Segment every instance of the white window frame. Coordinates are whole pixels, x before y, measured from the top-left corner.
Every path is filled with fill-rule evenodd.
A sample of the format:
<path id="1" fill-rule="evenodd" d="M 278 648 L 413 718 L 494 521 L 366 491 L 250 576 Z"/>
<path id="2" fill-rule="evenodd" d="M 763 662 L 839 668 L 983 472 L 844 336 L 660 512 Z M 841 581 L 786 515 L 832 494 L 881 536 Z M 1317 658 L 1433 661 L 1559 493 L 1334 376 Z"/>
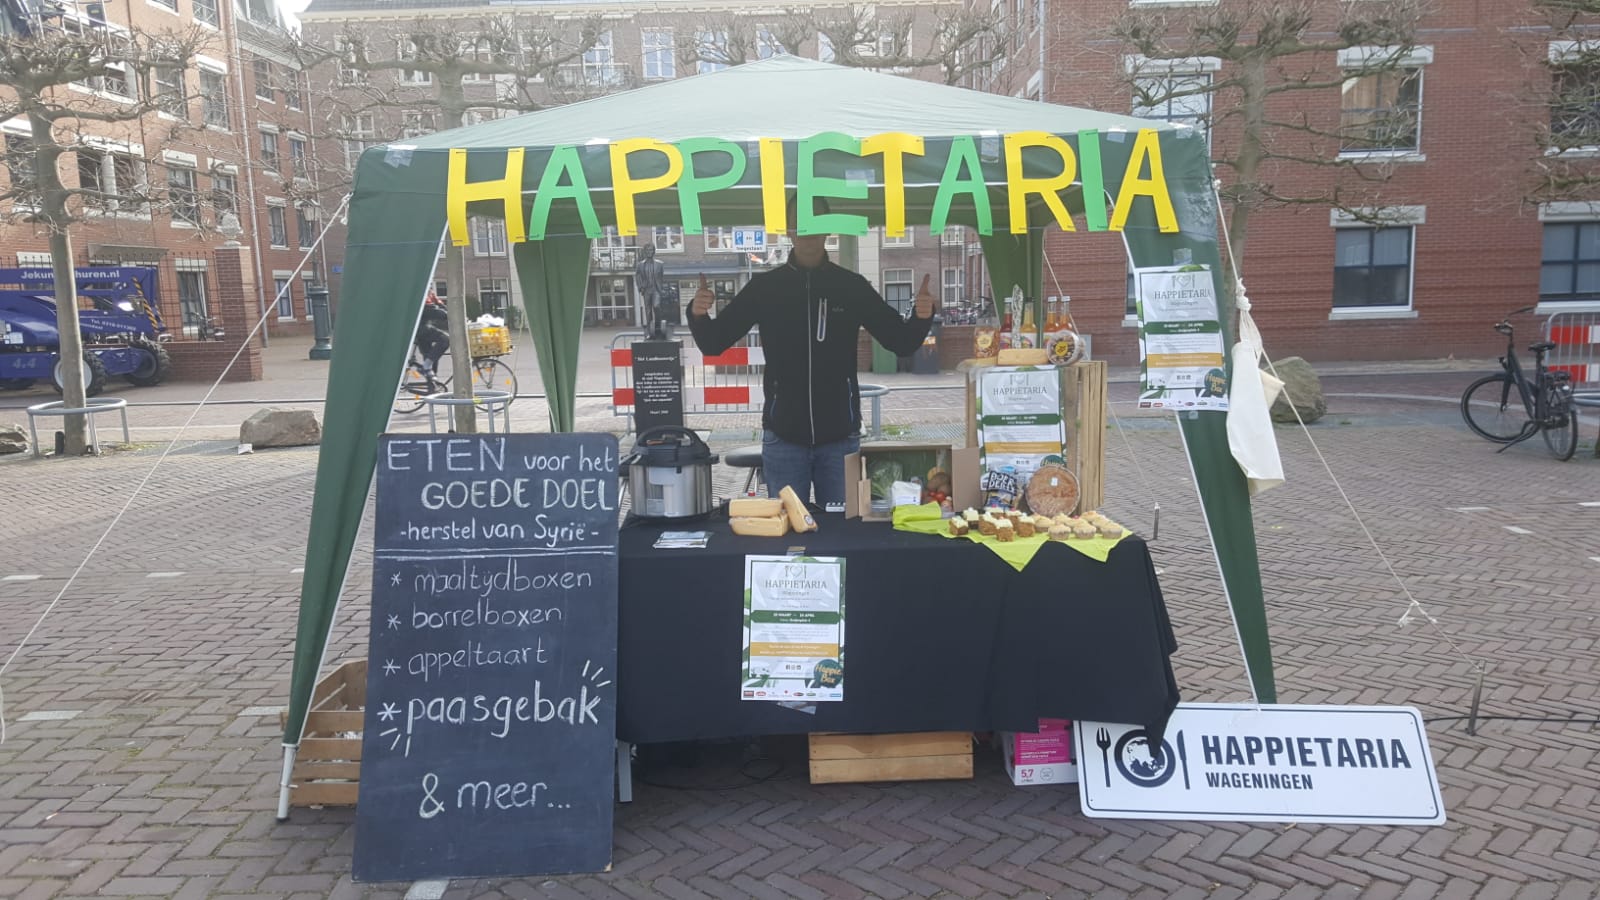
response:
<path id="1" fill-rule="evenodd" d="M 1409 228 L 1410 232 L 1408 244 L 1407 301 L 1406 306 L 1340 307 L 1333 305 L 1333 297 L 1330 292 L 1330 320 L 1418 318 L 1415 306 L 1415 286 L 1418 226 L 1426 224 L 1426 206 L 1396 206 L 1364 208 L 1355 211 L 1359 216 L 1349 211 L 1337 209 L 1330 211 L 1330 226 L 1338 230 L 1360 229 L 1370 231 L 1387 228 Z M 1335 257 L 1333 269 L 1340 268 Z"/>
<path id="2" fill-rule="evenodd" d="M 152 92 L 151 101 L 157 104 L 157 112 L 160 117 L 187 122 L 188 106 L 187 84 L 184 70 L 180 67 L 156 65 L 151 68 Z M 176 80 L 164 82 L 162 77 L 163 73 L 172 74 Z"/>
<path id="3" fill-rule="evenodd" d="M 787 50 L 772 32 L 768 25 L 756 25 L 755 34 L 755 48 L 757 60 L 769 59 L 775 56 L 789 55 Z"/>
<path id="4" fill-rule="evenodd" d="M 294 133 L 286 134 L 288 154 L 292 177 L 304 179 L 309 178 L 310 170 L 309 141 L 305 135 Z"/>
<path id="5" fill-rule="evenodd" d="M 646 28 L 641 31 L 642 53 L 642 73 L 645 80 L 668 80 L 676 77 L 676 50 L 674 42 L 674 31 L 670 28 Z"/>
<path id="6" fill-rule="evenodd" d="M 90 94 L 116 103 L 135 103 L 140 100 L 141 92 L 137 79 L 126 61 L 107 60 L 106 69 L 120 73 L 120 82 L 125 90 L 110 89 L 105 86 L 110 83 L 105 75 L 90 76 L 89 80 L 70 82 L 67 86 L 70 90 Z M 73 12 L 62 12 L 61 27 L 64 32 L 81 40 L 94 33 L 104 34 L 108 41 L 113 40 L 125 42 L 129 40 L 129 29 L 116 23 L 91 20 L 87 16 Z M 162 9 L 167 7 L 156 5 Z"/>
<path id="7" fill-rule="evenodd" d="M 269 226 L 268 231 L 269 246 L 275 249 L 289 249 L 289 244 L 287 218 L 287 200 L 268 197 L 266 201 Z M 279 239 L 281 232 L 281 243 Z"/>
<path id="8" fill-rule="evenodd" d="M 1382 46 L 1363 46 L 1348 48 L 1338 51 L 1335 61 L 1345 73 L 1345 84 L 1368 75 L 1398 75 L 1406 70 L 1415 70 L 1418 80 L 1416 127 L 1416 147 L 1412 149 L 1341 150 L 1337 157 L 1342 160 L 1369 160 L 1391 162 L 1426 162 L 1426 155 L 1422 152 L 1426 83 L 1425 68 L 1434 60 L 1434 48 L 1430 45 L 1419 45 L 1406 49 Z M 1376 62 L 1391 67 L 1379 72 L 1363 72 L 1363 68 Z"/>
<path id="9" fill-rule="evenodd" d="M 882 269 L 882 297 L 903 315 L 909 310 L 915 300 L 915 276 L 914 269 L 910 267 L 897 267 Z M 892 296 L 891 286 L 903 286 L 905 297 L 899 301 Z"/>
<path id="10" fill-rule="evenodd" d="M 1162 81 L 1170 83 L 1180 80 L 1198 81 L 1203 77 L 1208 87 L 1214 83 L 1214 74 L 1221 69 L 1221 58 L 1205 56 L 1170 59 L 1153 59 L 1136 54 L 1125 57 L 1124 63 L 1127 74 L 1136 81 Z M 1202 92 L 1180 98 L 1169 98 L 1165 103 L 1167 109 L 1159 114 L 1147 114 L 1139 111 L 1136 95 L 1129 112 L 1135 117 L 1171 123 L 1181 127 L 1193 129 L 1204 137 L 1209 152 L 1211 136 L 1207 121 L 1214 111 L 1214 93 Z M 1178 114 L 1172 113 L 1173 102 L 1188 103 L 1197 100 L 1204 101 L 1204 110 L 1190 109 Z"/>
<path id="11" fill-rule="evenodd" d="M 959 304 L 965 302 L 965 272 L 964 267 L 954 266 L 952 267 L 943 267 L 941 271 L 941 304 Z"/>
<path id="12" fill-rule="evenodd" d="M 1558 201 L 1539 204 L 1538 219 L 1542 225 L 1555 224 L 1581 224 L 1600 223 L 1600 202 L 1578 201 Z M 1540 314 L 1552 314 L 1558 312 L 1600 313 L 1600 300 L 1542 300 L 1536 311 Z"/>
<path id="13" fill-rule="evenodd" d="M 493 47 L 484 46 L 479 39 L 468 40 L 464 39 L 459 42 L 458 49 L 459 56 L 464 60 L 480 63 L 486 63 L 493 62 Z M 463 74 L 462 82 L 475 83 L 486 83 L 495 81 L 496 77 L 493 73 L 474 73 Z"/>
<path id="14" fill-rule="evenodd" d="M 164 166 L 167 171 L 166 184 L 171 227 L 181 229 L 197 229 L 201 224 L 201 214 L 202 206 L 197 167 L 193 155 L 187 160 L 174 159 L 173 151 L 165 151 L 164 156 Z M 188 176 L 186 189 L 189 195 L 189 204 L 193 215 L 181 216 L 178 211 L 178 203 L 173 198 L 173 173 L 184 173 Z"/>
<path id="15" fill-rule="evenodd" d="M 424 86 L 433 84 L 433 77 L 431 72 L 421 70 L 401 68 L 398 80 L 402 85 Z M 403 61 L 413 60 L 417 57 L 418 51 L 415 41 L 409 38 L 402 37 L 398 39 L 397 58 Z"/>
<path id="16" fill-rule="evenodd" d="M 127 159 L 127 168 L 134 182 L 131 187 L 132 193 L 149 195 L 150 191 L 148 170 L 142 146 L 86 134 L 82 140 L 85 149 L 99 156 L 100 175 L 96 181 L 103 193 L 118 194 L 125 190 L 116 177 L 116 159 Z M 90 215 L 110 215 L 149 219 L 151 212 L 149 202 L 104 200 L 104 205 L 86 206 L 85 211 Z M 105 181 L 108 161 L 111 183 L 107 191 Z M 78 170 L 81 179 L 81 161 Z M 132 209 L 123 208 L 131 203 Z"/>
<path id="17" fill-rule="evenodd" d="M 254 99 L 265 103 L 276 104 L 276 91 L 273 85 L 272 62 L 264 58 L 256 57 L 251 60 L 251 67 L 253 84 L 252 88 Z"/>
<path id="18" fill-rule="evenodd" d="M 500 218 L 473 216 L 469 221 L 473 255 L 477 257 L 504 257 L 507 253 L 507 239 L 505 222 Z"/>
<path id="19" fill-rule="evenodd" d="M 227 73 L 225 69 L 207 65 L 202 61 L 199 66 L 199 93 L 202 103 L 202 125 L 209 129 L 225 132 L 232 132 L 231 104 L 227 92 Z M 218 80 L 215 89 L 210 91 L 206 90 L 206 80 L 208 76 Z M 220 110 L 221 124 L 212 120 L 214 111 Z"/>
<path id="20" fill-rule="evenodd" d="M 666 253 L 684 253 L 684 234 L 681 226 L 654 226 L 652 230 L 652 244 L 657 254 Z"/>
<path id="21" fill-rule="evenodd" d="M 965 226 L 951 224 L 947 224 L 940 236 L 940 243 L 944 246 L 964 246 L 966 242 Z"/>
<path id="22" fill-rule="evenodd" d="M 488 313 L 489 309 L 484 303 L 483 299 L 486 292 L 503 294 L 505 298 L 504 309 L 508 310 L 511 304 L 510 279 L 505 277 L 494 277 L 486 276 L 476 278 L 476 293 L 478 298 L 480 309 L 483 313 Z"/>
<path id="23" fill-rule="evenodd" d="M 361 155 L 367 148 L 377 143 L 376 136 L 375 118 L 372 112 L 343 115 L 341 123 L 344 134 L 341 142 L 346 167 L 351 171 L 355 171 Z"/>
<path id="24" fill-rule="evenodd" d="M 729 65 L 725 62 L 716 62 L 702 57 L 709 50 L 720 51 L 726 59 L 729 43 L 729 35 L 726 29 L 696 30 L 695 41 L 697 50 L 701 57 L 697 59 L 696 74 L 708 74 L 727 69 Z"/>
<path id="25" fill-rule="evenodd" d="M 294 321 L 292 278 L 293 273 L 285 270 L 275 270 L 272 274 L 274 293 L 274 305 L 277 321 L 281 322 Z M 287 304 L 287 312 L 284 311 Z"/>
<path id="26" fill-rule="evenodd" d="M 297 202 L 295 206 L 296 218 L 296 246 L 300 249 L 305 250 L 314 249 L 318 230 L 316 226 L 317 218 L 317 210 L 315 206 L 305 202 Z"/>
<path id="27" fill-rule="evenodd" d="M 742 251 L 734 246 L 734 238 L 735 226 L 705 226 L 702 236 L 706 253 L 737 253 Z"/>
<path id="28" fill-rule="evenodd" d="M 882 230 L 881 246 L 886 249 L 911 248 L 915 246 L 914 238 L 915 228 L 908 225 L 905 229 L 905 233 L 901 236 L 896 237 L 889 234 L 886 228 Z"/>
<path id="29" fill-rule="evenodd" d="M 365 70 L 352 67 L 346 64 L 345 55 L 353 53 L 353 47 L 344 36 L 337 36 L 335 40 L 335 50 L 339 55 L 337 62 L 337 83 L 341 85 L 359 85 L 367 83 L 369 73 Z"/>
<path id="30" fill-rule="evenodd" d="M 608 29 L 597 35 L 593 44 L 583 52 L 580 65 L 583 83 L 592 86 L 609 86 L 617 83 L 618 79 L 614 47 L 613 32 Z"/>
<path id="31" fill-rule="evenodd" d="M 833 62 L 836 58 L 836 51 L 829 36 L 822 32 L 818 32 L 817 37 L 818 48 L 817 55 L 818 61 L 825 62 Z"/>
<path id="32" fill-rule="evenodd" d="M 269 174 L 278 175 L 282 160 L 281 147 L 278 142 L 279 132 L 275 126 L 260 125 L 258 129 L 258 148 L 261 163 L 265 166 Z"/>

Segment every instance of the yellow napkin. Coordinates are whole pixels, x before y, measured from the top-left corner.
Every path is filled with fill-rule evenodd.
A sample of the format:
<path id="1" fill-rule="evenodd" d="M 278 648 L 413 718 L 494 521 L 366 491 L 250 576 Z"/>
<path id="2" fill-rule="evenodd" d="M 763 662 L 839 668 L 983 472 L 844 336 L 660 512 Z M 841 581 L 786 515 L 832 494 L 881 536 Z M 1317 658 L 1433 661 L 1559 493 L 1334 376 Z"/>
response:
<path id="1" fill-rule="evenodd" d="M 1015 537 L 1011 542 L 1002 542 L 991 536 L 986 536 L 974 529 L 964 536 L 989 548 L 1019 572 L 1023 570 L 1041 546 L 1049 541 L 1048 536 L 1041 532 L 1029 537 Z M 957 537 L 949 533 L 948 521 L 942 518 L 938 504 L 930 503 L 917 506 L 904 505 L 893 510 L 893 527 L 897 530 L 928 534 L 937 534 L 947 538 Z M 1122 537 L 1114 538 L 1097 537 L 1085 540 L 1074 539 L 1060 543 L 1099 562 L 1106 562 L 1111 551 Z M 1131 532 L 1124 531 L 1124 537 Z"/>

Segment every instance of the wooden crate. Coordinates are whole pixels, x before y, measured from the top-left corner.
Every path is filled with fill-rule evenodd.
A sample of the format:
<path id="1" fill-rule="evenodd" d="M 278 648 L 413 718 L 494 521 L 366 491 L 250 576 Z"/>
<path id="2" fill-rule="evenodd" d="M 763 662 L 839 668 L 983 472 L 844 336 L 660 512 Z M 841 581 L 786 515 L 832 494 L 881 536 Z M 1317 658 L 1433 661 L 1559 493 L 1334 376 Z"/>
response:
<path id="1" fill-rule="evenodd" d="M 1066 428 L 1064 454 L 1068 467 L 1079 478 L 1080 500 L 1076 514 L 1099 509 L 1105 502 L 1104 480 L 1105 456 L 1104 444 L 1107 418 L 1107 363 L 1102 360 L 1089 360 L 1059 369 L 1062 383 L 1062 412 Z M 970 370 L 965 394 L 966 446 L 977 447 L 976 386 L 975 374 L 981 369 Z"/>
<path id="2" fill-rule="evenodd" d="M 294 807 L 321 806 L 354 806 L 357 801 L 367 680 L 367 660 L 349 660 L 337 666 L 319 682 L 314 691 L 303 735 L 291 774 L 290 805 Z"/>
<path id="3" fill-rule="evenodd" d="M 814 733 L 810 735 L 810 780 L 812 784 L 964 779 L 973 778 L 972 735 L 968 732 L 929 732 L 892 734 L 856 734 Z"/>

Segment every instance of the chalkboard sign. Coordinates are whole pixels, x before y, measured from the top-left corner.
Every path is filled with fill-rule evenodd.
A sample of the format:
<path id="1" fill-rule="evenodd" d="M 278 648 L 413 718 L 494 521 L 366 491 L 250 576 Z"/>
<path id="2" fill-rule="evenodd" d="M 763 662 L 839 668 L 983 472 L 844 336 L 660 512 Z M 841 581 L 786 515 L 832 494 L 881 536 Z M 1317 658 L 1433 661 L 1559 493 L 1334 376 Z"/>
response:
<path id="1" fill-rule="evenodd" d="M 632 344 L 631 349 L 635 428 L 636 432 L 641 433 L 651 428 L 664 425 L 682 427 L 684 423 L 684 391 L 680 341 L 641 341 Z"/>
<path id="2" fill-rule="evenodd" d="M 357 881 L 487 877 L 602 871 L 611 863 L 617 638 L 617 440 L 598 434 L 383 435 L 378 455 L 375 549 L 368 678 L 353 874 Z"/>

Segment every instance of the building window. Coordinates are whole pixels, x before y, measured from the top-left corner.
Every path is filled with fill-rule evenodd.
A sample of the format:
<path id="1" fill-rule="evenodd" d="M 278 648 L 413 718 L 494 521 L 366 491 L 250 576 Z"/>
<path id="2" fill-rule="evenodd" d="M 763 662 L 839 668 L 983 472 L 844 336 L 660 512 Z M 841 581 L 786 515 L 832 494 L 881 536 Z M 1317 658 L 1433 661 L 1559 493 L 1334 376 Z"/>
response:
<path id="1" fill-rule="evenodd" d="M 338 80 L 340 84 L 350 85 L 365 84 L 367 80 L 367 73 L 364 69 L 355 67 L 362 55 L 358 45 L 341 36 L 335 39 L 335 49 L 340 55 L 338 63 Z"/>
<path id="2" fill-rule="evenodd" d="M 648 29 L 642 32 L 643 52 L 643 73 L 645 78 L 653 80 L 675 78 L 675 50 L 673 42 L 673 31 L 669 29 Z"/>
<path id="3" fill-rule="evenodd" d="M 127 154 L 81 147 L 77 151 L 79 182 L 80 189 L 96 192 L 96 195 L 85 196 L 85 205 L 108 212 L 143 213 L 149 211 L 146 199 L 142 195 L 145 186 L 143 161 Z"/>
<path id="4" fill-rule="evenodd" d="M 272 247 L 281 248 L 288 248 L 288 241 L 285 206 L 271 205 L 268 209 L 270 243 Z"/>
<path id="5" fill-rule="evenodd" d="M 910 309 L 913 296 L 913 270 L 908 268 L 895 268 L 883 270 L 883 298 L 903 315 Z"/>
<path id="6" fill-rule="evenodd" d="M 1544 225 L 1540 288 L 1540 302 L 1600 299 L 1600 222 L 1570 222 L 1566 223 L 1548 223 Z"/>
<path id="7" fill-rule="evenodd" d="M 173 220 L 196 226 L 200 225 L 200 204 L 196 172 L 190 168 L 175 166 L 168 166 L 168 197 Z"/>
<path id="8" fill-rule="evenodd" d="M 509 302 L 509 280 L 505 278 L 477 278 L 478 298 L 481 312 L 503 317 Z"/>
<path id="9" fill-rule="evenodd" d="M 174 66 L 155 66 L 152 70 L 152 99 L 161 112 L 183 119 L 187 119 L 187 100 L 182 69 Z"/>
<path id="10" fill-rule="evenodd" d="M 1209 138 L 1207 128 L 1211 110 L 1211 75 L 1207 72 L 1170 72 L 1161 74 L 1136 77 L 1133 82 L 1135 93 L 1132 114 L 1137 117 L 1187 125 L 1198 129 Z"/>
<path id="11" fill-rule="evenodd" d="M 375 143 L 376 134 L 373 115 L 369 112 L 355 115 L 342 116 L 342 129 L 344 136 L 342 142 L 346 167 L 352 172 L 356 169 L 360 156 L 367 148 Z"/>
<path id="12" fill-rule="evenodd" d="M 200 91 L 202 102 L 202 116 L 204 125 L 225 129 L 230 127 L 226 80 L 225 75 L 201 67 L 199 71 Z"/>
<path id="13" fill-rule="evenodd" d="M 152 0 L 152 2 L 156 3 L 172 11 L 176 12 L 177 8 L 177 0 Z"/>
<path id="14" fill-rule="evenodd" d="M 606 30 L 597 36 L 593 45 L 583 52 L 581 66 L 583 83 L 592 86 L 608 86 L 618 83 L 618 74 L 613 52 L 612 32 Z"/>
<path id="15" fill-rule="evenodd" d="M 208 314 L 205 275 L 204 270 L 180 270 L 176 273 L 183 332 L 190 336 L 200 335 L 202 327 L 207 327 Z"/>
<path id="16" fill-rule="evenodd" d="M 902 236 L 892 236 L 885 230 L 882 239 L 882 246 L 885 248 L 902 248 L 914 246 L 913 239 L 913 233 L 914 229 L 908 226 Z"/>
<path id="17" fill-rule="evenodd" d="M 415 69 L 402 69 L 400 79 L 403 84 L 414 85 L 430 85 L 433 81 L 432 72 Z M 416 42 L 410 39 L 401 39 L 399 43 L 399 59 L 407 61 L 417 60 L 419 56 L 419 48 Z"/>
<path id="18" fill-rule="evenodd" d="M 960 267 L 946 267 L 942 269 L 941 292 L 941 303 L 946 304 L 958 304 L 964 302 L 964 270 Z"/>
<path id="19" fill-rule="evenodd" d="M 274 277 L 275 292 L 277 316 L 280 321 L 294 318 L 294 309 L 292 293 L 290 286 L 292 280 L 287 277 Z"/>
<path id="20" fill-rule="evenodd" d="M 272 64 L 267 60 L 258 58 L 252 61 L 254 89 L 254 94 L 257 99 L 270 103 L 275 101 L 275 95 L 272 83 Z"/>
<path id="21" fill-rule="evenodd" d="M 260 152 L 260 161 L 269 171 L 275 174 L 278 172 L 280 162 L 279 153 L 279 137 L 277 132 L 262 130 L 260 134 L 261 147 Z"/>
<path id="22" fill-rule="evenodd" d="M 767 26 L 757 26 L 756 35 L 756 59 L 767 59 L 775 56 L 788 55 L 788 51 Z"/>
<path id="23" fill-rule="evenodd" d="M 735 228 L 730 226 L 705 227 L 704 231 L 705 251 L 710 252 L 736 252 L 737 249 L 734 244 L 734 237 Z"/>
<path id="24" fill-rule="evenodd" d="M 218 172 L 212 172 L 212 182 L 211 203 L 215 212 L 219 217 L 224 212 L 238 213 L 236 176 L 230 173 Z"/>
<path id="25" fill-rule="evenodd" d="M 1402 68 L 1366 74 L 1351 74 L 1343 81 L 1341 108 L 1341 148 L 1342 152 L 1417 151 L 1419 147 L 1422 72 L 1421 68 Z"/>
<path id="26" fill-rule="evenodd" d="M 292 172 L 295 177 L 304 178 L 308 177 L 307 139 L 291 136 L 288 139 L 288 145 Z"/>
<path id="27" fill-rule="evenodd" d="M 86 23 L 78 19 L 63 18 L 60 26 L 71 44 L 81 49 L 86 46 L 94 45 L 97 53 L 103 51 L 109 55 L 99 73 L 72 83 L 87 89 L 104 93 L 116 99 L 134 100 L 138 98 L 138 84 L 130 78 L 130 71 L 127 61 L 118 58 L 119 53 L 125 51 L 129 57 L 133 55 L 128 36 L 124 31 L 108 29 L 103 19 Z"/>
<path id="28" fill-rule="evenodd" d="M 296 228 L 299 249 L 311 249 L 315 244 L 317 234 L 314 209 L 306 205 L 302 204 L 296 207 Z"/>
<path id="29" fill-rule="evenodd" d="M 1375 228 L 1357 227 L 1336 229 L 1336 251 L 1333 305 L 1335 309 L 1373 307 L 1410 307 L 1413 226 Z"/>
<path id="30" fill-rule="evenodd" d="M 507 251 L 506 230 L 505 222 L 501 219 L 480 217 L 473 217 L 471 222 L 472 247 L 474 256 L 490 256 L 494 257 L 505 256 Z"/>
<path id="31" fill-rule="evenodd" d="M 191 4 L 195 21 L 208 25 L 214 28 L 219 27 L 218 7 L 217 0 L 192 0 Z"/>
<path id="32" fill-rule="evenodd" d="M 632 321 L 633 316 L 632 279 L 628 277 L 602 276 L 592 279 L 595 287 L 594 300 L 586 320 L 613 323 Z"/>
<path id="33" fill-rule="evenodd" d="M 412 138 L 427 135 L 438 131 L 436 114 L 432 111 L 405 111 L 403 115 L 401 137 Z"/>
<path id="34" fill-rule="evenodd" d="M 824 62 L 830 63 L 835 61 L 835 50 L 831 38 L 825 33 L 820 32 L 817 34 L 818 52 L 818 60 Z"/>
<path id="35" fill-rule="evenodd" d="M 1555 66 L 1550 119 L 1551 140 L 1553 148 L 1560 149 L 1600 146 L 1600 64 L 1574 62 Z"/>
<path id="36" fill-rule="evenodd" d="M 724 70 L 728 67 L 728 33 L 723 30 L 710 31 L 710 30 L 696 32 L 696 49 L 698 57 L 697 72 L 703 74 Z"/>
<path id="37" fill-rule="evenodd" d="M 657 252 L 680 253 L 684 251 L 683 232 L 681 226 L 656 226 L 653 230 L 652 243 Z"/>
<path id="38" fill-rule="evenodd" d="M 952 225 L 947 225 L 941 235 L 941 244 L 948 246 L 962 246 L 966 244 L 965 230 L 964 226 Z"/>
<path id="39" fill-rule="evenodd" d="M 284 84 L 283 89 L 285 104 L 289 109 L 300 111 L 303 107 L 303 95 L 300 85 L 300 73 L 293 71 L 284 73 Z"/>
<path id="40" fill-rule="evenodd" d="M 480 37 L 472 40 L 463 40 L 459 42 L 458 51 L 461 61 L 469 63 L 478 63 L 487 65 L 494 62 L 494 54 L 488 38 Z M 491 72 L 468 72 L 463 75 L 463 82 L 494 82 L 495 74 Z"/>

